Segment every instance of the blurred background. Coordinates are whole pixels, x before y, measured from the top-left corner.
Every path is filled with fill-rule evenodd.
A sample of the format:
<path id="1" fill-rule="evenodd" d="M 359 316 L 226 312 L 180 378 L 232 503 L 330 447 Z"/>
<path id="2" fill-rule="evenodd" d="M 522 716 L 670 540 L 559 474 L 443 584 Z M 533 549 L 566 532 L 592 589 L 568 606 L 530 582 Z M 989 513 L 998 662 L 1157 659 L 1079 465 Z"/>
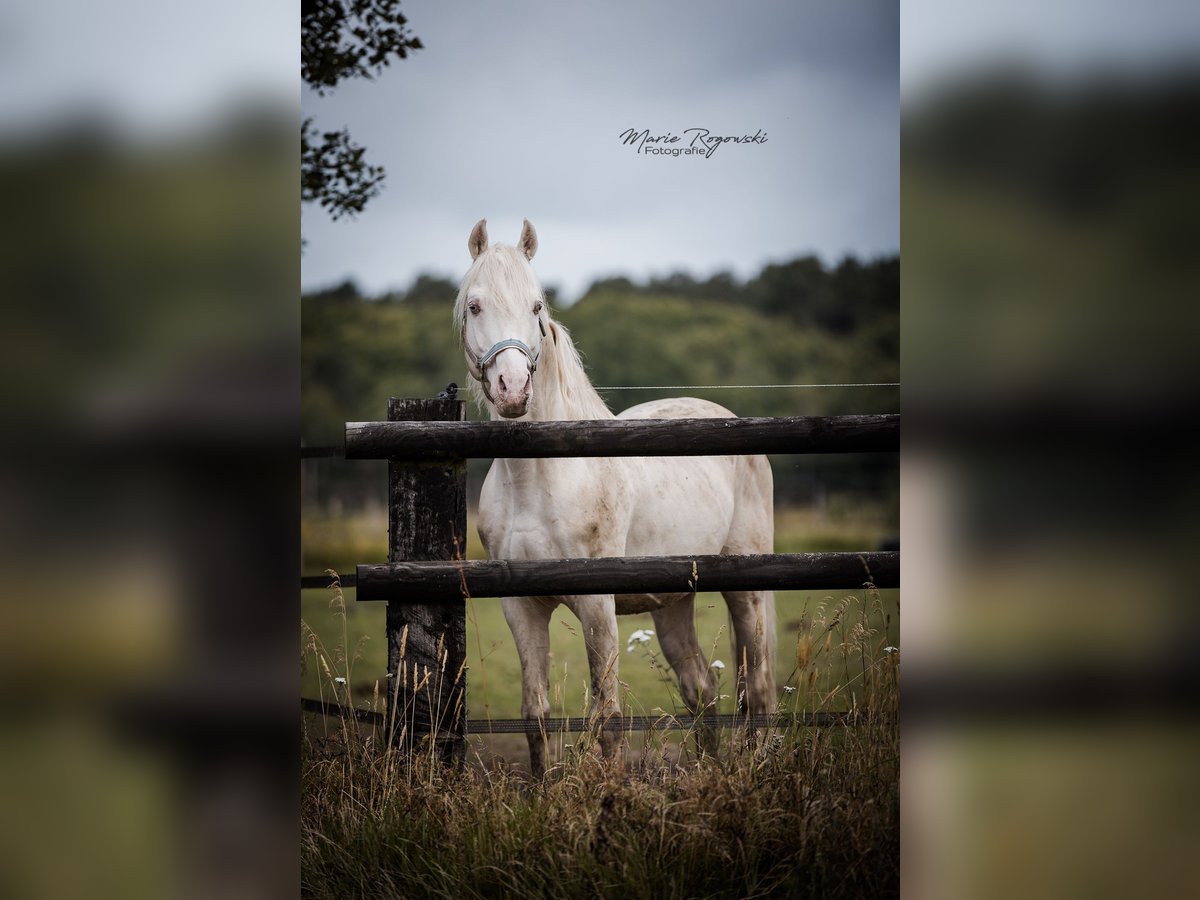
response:
<path id="1" fill-rule="evenodd" d="M 903 888 L 921 897 L 1189 896 L 1200 882 L 1193 852 L 1198 835 L 1195 709 L 1200 614 L 1185 570 L 1195 531 L 1194 432 L 1186 423 L 1194 406 L 1199 171 L 1198 10 L 1185 4 L 956 4 L 926 1 L 904 4 L 901 30 L 904 440 L 901 493 L 904 566 Z"/>
<path id="2" fill-rule="evenodd" d="M 0 652 L 0 893 L 13 897 L 295 896 L 298 887 L 295 573 L 299 570 L 296 438 L 298 428 L 299 242 L 296 149 L 300 118 L 295 66 L 299 24 L 293 4 L 262 1 L 189 5 L 122 1 L 101 5 L 56 1 L 6 6 L 0 14 L 0 181 L 4 198 L 0 267 L 4 311 L 0 379 L 5 435 L 0 476 L 0 561 L 5 571 Z"/>
<path id="3" fill-rule="evenodd" d="M 432 4 L 408 4 L 409 57 L 321 96 L 296 86 L 297 10 L 277 2 L 83 5 L 60 0 L 0 12 L 0 178 L 5 186 L 3 407 L 7 432 L 0 490 L 5 572 L 0 880 L 10 896 L 294 895 L 298 522 L 342 493 L 296 460 L 295 438 L 321 442 L 349 396 L 374 419 L 386 394 L 430 395 L 461 374 L 439 299 L 418 315 L 421 288 L 461 277 L 467 229 L 486 215 L 495 240 L 512 241 L 526 215 L 543 236 L 537 266 L 560 314 L 579 334 L 598 382 L 622 385 L 634 376 L 602 342 L 647 295 L 672 328 L 701 308 L 718 335 L 740 327 L 781 349 L 770 360 L 728 359 L 738 377 L 830 380 L 893 371 L 882 307 L 840 332 L 811 312 L 759 305 L 770 273 L 828 291 L 845 265 L 882 276 L 897 247 L 895 184 L 900 167 L 905 423 L 900 512 L 904 539 L 904 888 L 915 896 L 1188 896 L 1197 888 L 1196 609 L 1186 572 L 1195 533 L 1192 429 L 1197 211 L 1197 10 L 1189 3 L 904 4 L 898 23 L 902 154 L 896 155 L 895 53 L 887 9 L 757 6 L 741 32 L 725 8 L 659 6 L 660 12 L 544 13 L 529 34 L 560 28 L 516 59 L 517 28 L 479 15 L 456 41 Z M 723 146 L 709 159 L 641 158 L 615 140 L 626 127 L 677 130 L 698 126 L 768 131 L 767 145 Z M 346 346 L 369 346 L 339 329 L 369 330 L 396 382 L 355 389 L 301 367 L 345 362 L 308 330 L 320 322 Z M 787 394 L 791 410 L 881 412 L 894 394 Z M 410 309 L 431 357 L 419 371 L 390 342 Z M 533 128 L 541 155 L 506 156 L 495 127 Z M 796 507 L 818 509 L 835 476 L 798 475 Z M 435 181 L 403 150 L 454 155 L 453 177 Z M 576 98 L 605 79 L 619 82 L 616 102 L 592 108 Z M 681 378 L 685 365 L 659 345 L 648 376 Z M 566 219 L 583 195 L 621 195 L 632 199 Z M 765 411 L 771 393 L 717 398 L 736 409 Z M 578 172 L 611 155 L 613 170 L 591 189 Z M 591 68 L 590 35 L 606 45 L 610 68 Z M 735 125 L 696 118 L 736 108 Z M 692 106 L 665 97 L 693 84 Z M 420 120 L 442 127 L 432 151 Z M 662 38 L 636 16 L 670 24 Z M 715 281 L 737 302 L 704 295 Z M 330 325 L 334 302 L 355 310 Z"/>

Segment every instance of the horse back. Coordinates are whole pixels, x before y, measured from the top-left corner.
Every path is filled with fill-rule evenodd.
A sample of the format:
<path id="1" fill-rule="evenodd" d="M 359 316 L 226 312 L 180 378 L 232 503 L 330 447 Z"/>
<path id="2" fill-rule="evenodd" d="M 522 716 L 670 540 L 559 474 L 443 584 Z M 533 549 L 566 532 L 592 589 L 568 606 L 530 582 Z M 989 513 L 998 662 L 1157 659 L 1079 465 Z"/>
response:
<path id="1" fill-rule="evenodd" d="M 687 397 L 661 399 L 639 404 L 623 411 L 616 417 L 622 419 L 655 419 L 736 417 L 734 413 L 718 404 L 703 399 Z"/>

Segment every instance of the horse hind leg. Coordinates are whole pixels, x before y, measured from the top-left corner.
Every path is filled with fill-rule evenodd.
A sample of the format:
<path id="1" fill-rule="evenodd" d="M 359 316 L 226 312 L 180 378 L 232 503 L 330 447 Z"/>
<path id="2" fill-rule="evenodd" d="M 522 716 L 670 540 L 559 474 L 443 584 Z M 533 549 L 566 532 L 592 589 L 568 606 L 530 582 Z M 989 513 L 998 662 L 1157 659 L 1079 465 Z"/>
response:
<path id="1" fill-rule="evenodd" d="M 764 714 L 773 712 L 776 702 L 776 690 L 774 670 L 776 626 L 774 593 L 770 591 L 724 591 L 723 595 L 727 604 L 733 633 L 731 637 L 737 675 L 736 687 L 737 709 L 739 713 Z"/>
<path id="2" fill-rule="evenodd" d="M 679 681 L 681 697 L 689 712 L 697 715 L 715 710 L 716 682 L 696 635 L 694 620 L 695 593 L 691 593 L 670 605 L 652 611 L 660 646 Z M 717 749 L 717 732 L 709 728 L 702 728 L 696 732 L 702 751 L 714 756 Z"/>
<path id="3" fill-rule="evenodd" d="M 773 712 L 776 703 L 774 670 L 776 633 L 775 600 L 773 591 L 723 591 L 730 617 L 735 667 L 737 674 L 737 709 L 755 714 Z M 728 537 L 721 553 L 734 554 L 771 553 L 774 547 L 773 482 L 770 466 L 765 456 L 738 456 L 738 498 Z"/>

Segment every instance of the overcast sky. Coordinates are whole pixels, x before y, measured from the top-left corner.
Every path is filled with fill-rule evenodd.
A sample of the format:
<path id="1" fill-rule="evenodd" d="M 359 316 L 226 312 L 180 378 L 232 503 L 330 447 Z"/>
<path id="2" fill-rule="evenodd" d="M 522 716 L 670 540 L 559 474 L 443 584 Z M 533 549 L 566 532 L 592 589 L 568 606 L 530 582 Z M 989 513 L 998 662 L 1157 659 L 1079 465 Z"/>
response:
<path id="1" fill-rule="evenodd" d="M 493 241 L 515 243 L 524 216 L 534 223 L 541 241 L 534 268 L 572 301 L 599 275 L 622 273 L 637 277 L 683 269 L 702 277 L 724 268 L 749 278 L 766 262 L 814 252 L 831 263 L 850 253 L 866 258 L 899 251 L 899 22 L 894 2 L 679 2 L 580 4 L 521 2 L 470 5 L 411 0 L 402 7 L 426 49 L 392 65 L 377 81 L 346 83 L 326 98 L 306 93 L 303 112 L 324 129 L 348 127 L 373 162 L 387 167 L 387 187 L 357 219 L 332 222 L 316 207 L 304 210 L 303 286 L 313 289 L 353 277 L 369 294 L 407 286 L 420 271 L 461 277 L 469 262 L 465 241 L 474 222 L 486 216 Z M 714 135 L 766 134 L 766 143 L 722 145 L 711 157 L 642 155 L 618 137 L 628 128 L 681 136 L 677 147 L 689 146 L 688 128 L 705 128 Z"/>

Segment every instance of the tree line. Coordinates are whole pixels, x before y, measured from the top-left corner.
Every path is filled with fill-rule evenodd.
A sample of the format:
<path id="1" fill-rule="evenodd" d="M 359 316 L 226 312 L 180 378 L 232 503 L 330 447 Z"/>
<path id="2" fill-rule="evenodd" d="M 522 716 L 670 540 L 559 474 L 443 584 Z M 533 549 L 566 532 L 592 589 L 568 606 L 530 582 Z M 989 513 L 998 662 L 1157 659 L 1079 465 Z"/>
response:
<path id="1" fill-rule="evenodd" d="M 683 271 L 639 281 L 623 277 L 599 279 L 572 305 L 555 309 L 556 291 L 546 290 L 556 318 L 570 329 L 594 384 L 607 388 L 694 385 L 831 384 L 899 381 L 899 262 L 895 256 L 865 262 L 849 257 L 830 267 L 810 255 L 769 265 L 744 283 L 725 272 L 700 280 Z M 449 279 L 423 273 L 406 289 L 368 298 L 351 281 L 302 297 L 302 440 L 311 445 L 339 444 L 345 421 L 380 419 L 389 396 L 433 396 L 452 380 L 463 385 L 466 373 L 450 311 L 458 285 Z M 659 397 L 686 394 L 712 399 L 741 415 L 820 415 L 897 412 L 900 394 L 895 388 L 749 389 L 602 390 L 613 411 Z M 809 502 L 815 493 L 829 490 L 874 491 L 894 476 L 894 460 L 793 458 L 776 459 L 776 479 L 782 501 Z M 379 489 L 364 468 L 310 463 L 310 471 L 323 473 L 306 484 L 307 499 L 322 505 L 340 492 L 342 502 L 372 497 Z M 481 410 L 469 409 L 469 418 L 483 418 Z"/>
<path id="2" fill-rule="evenodd" d="M 851 254 L 831 267 L 814 255 L 806 255 L 787 262 L 767 264 L 756 276 L 743 283 L 730 271 L 720 271 L 701 280 L 683 270 L 637 282 L 625 276 L 596 279 L 576 303 L 584 303 L 591 298 L 615 295 L 661 297 L 666 296 L 731 304 L 785 319 L 797 326 L 814 328 L 841 337 L 899 314 L 899 259 L 896 254 L 863 262 Z M 420 274 L 407 291 L 393 291 L 373 298 L 362 295 L 353 280 L 308 296 L 314 298 L 412 303 L 444 303 L 455 295 L 458 283 L 440 275 Z M 545 292 L 552 305 L 559 299 L 555 286 L 546 286 Z"/>

